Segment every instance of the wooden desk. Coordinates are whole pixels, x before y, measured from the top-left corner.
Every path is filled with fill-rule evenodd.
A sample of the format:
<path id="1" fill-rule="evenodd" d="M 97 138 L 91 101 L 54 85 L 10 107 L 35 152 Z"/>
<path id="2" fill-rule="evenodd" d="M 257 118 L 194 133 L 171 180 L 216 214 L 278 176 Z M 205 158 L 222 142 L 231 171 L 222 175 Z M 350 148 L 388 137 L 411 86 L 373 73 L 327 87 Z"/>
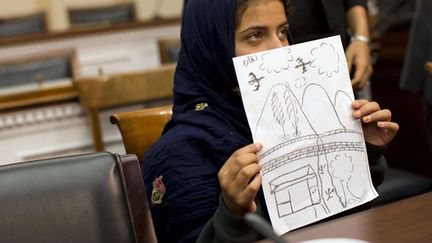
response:
<path id="1" fill-rule="evenodd" d="M 351 215 L 300 229 L 287 233 L 282 237 L 289 242 L 297 242 L 322 238 L 350 238 L 380 243 L 383 242 L 390 242 L 394 243 L 401 242 L 432 242 L 432 191 L 421 195 L 403 200 L 379 207 L 374 208 Z M 272 242 L 266 240 L 261 242 Z"/>

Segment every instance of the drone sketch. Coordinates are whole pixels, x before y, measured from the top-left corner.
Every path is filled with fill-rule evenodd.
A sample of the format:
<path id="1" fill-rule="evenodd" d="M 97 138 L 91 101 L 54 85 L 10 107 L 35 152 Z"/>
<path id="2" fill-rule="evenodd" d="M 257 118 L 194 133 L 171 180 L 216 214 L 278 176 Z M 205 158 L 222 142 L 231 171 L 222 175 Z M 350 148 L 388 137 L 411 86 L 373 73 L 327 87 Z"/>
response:
<path id="1" fill-rule="evenodd" d="M 272 223 L 283 232 L 321 219 L 361 204 L 377 196 L 371 181 L 362 129 L 359 121 L 353 118 L 351 104 L 354 100 L 348 72 L 343 57 L 343 49 L 338 37 L 328 38 L 255 54 L 253 58 L 245 57 L 234 58 L 234 63 L 242 92 L 242 97 L 254 141 L 258 141 L 264 144 L 264 148 L 260 155 L 261 172 L 263 176 L 263 188 Z"/>
<path id="2" fill-rule="evenodd" d="M 252 91 L 258 91 L 260 87 L 260 84 L 261 80 L 265 77 L 259 77 L 259 78 L 252 72 L 250 73 L 249 74 L 250 79 L 248 83 L 256 88 Z"/>

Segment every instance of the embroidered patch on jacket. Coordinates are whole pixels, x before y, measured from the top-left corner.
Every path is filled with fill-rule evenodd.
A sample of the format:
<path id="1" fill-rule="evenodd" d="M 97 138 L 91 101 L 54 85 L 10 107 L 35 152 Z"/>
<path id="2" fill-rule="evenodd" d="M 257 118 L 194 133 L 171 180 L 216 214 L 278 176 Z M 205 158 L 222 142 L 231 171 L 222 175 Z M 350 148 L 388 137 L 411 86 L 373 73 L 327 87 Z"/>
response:
<path id="1" fill-rule="evenodd" d="M 238 86 L 234 88 L 233 91 L 234 92 L 239 96 L 241 96 L 241 94 L 239 86 Z"/>
<path id="2" fill-rule="evenodd" d="M 198 103 L 200 104 L 196 104 L 195 109 L 195 111 L 201 111 L 205 109 L 207 106 L 208 108 L 208 104 L 206 103 Z"/>
<path id="3" fill-rule="evenodd" d="M 152 184 L 153 186 L 151 197 L 151 203 L 154 204 L 161 204 L 166 190 L 165 186 L 162 180 L 163 178 L 164 177 L 160 176 L 154 180 Z"/>

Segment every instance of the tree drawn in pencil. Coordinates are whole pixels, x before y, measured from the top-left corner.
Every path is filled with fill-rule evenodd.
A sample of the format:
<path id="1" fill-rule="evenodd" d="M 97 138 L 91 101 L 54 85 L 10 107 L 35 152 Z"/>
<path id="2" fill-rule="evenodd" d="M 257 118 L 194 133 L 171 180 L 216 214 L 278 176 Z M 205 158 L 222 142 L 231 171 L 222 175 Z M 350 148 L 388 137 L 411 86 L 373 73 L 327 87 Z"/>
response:
<path id="1" fill-rule="evenodd" d="M 287 107 L 288 118 L 293 129 L 293 136 L 296 137 L 301 135 L 298 124 L 299 124 L 299 116 L 298 118 L 299 109 L 296 105 L 296 103 L 293 99 L 293 96 L 291 92 L 289 92 L 289 87 L 288 87 L 283 94 L 285 99 L 285 103 Z"/>
<path id="2" fill-rule="evenodd" d="M 361 199 L 357 196 L 350 190 L 349 185 L 349 181 L 351 180 L 354 169 L 354 166 L 352 162 L 352 157 L 345 154 L 339 154 L 335 156 L 335 159 L 330 162 L 330 166 L 332 170 L 332 176 L 338 180 L 342 189 L 343 197 L 341 204 L 345 207 L 349 206 L 348 205 L 353 203 Z"/>
<path id="3" fill-rule="evenodd" d="M 285 117 L 282 106 L 280 102 L 276 92 L 273 92 L 271 100 L 271 105 L 273 116 L 277 122 L 282 128 L 284 137 L 286 136 L 285 129 Z"/>
<path id="4" fill-rule="evenodd" d="M 271 108 L 273 117 L 282 128 L 283 134 L 283 138 L 286 139 L 294 138 L 302 135 L 301 131 L 299 127 L 299 115 L 300 109 L 295 101 L 292 93 L 289 87 L 285 87 L 284 92 L 280 93 L 273 91 L 271 95 Z"/>

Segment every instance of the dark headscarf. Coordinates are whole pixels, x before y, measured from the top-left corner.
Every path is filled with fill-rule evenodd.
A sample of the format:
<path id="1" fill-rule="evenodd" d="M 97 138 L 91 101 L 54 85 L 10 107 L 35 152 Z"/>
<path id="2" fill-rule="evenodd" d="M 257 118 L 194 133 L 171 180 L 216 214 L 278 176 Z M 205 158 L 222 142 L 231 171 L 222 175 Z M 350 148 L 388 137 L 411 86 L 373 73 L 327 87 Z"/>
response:
<path id="1" fill-rule="evenodd" d="M 245 144 L 252 142 L 251 136 L 240 95 L 238 93 L 238 86 L 232 59 L 235 55 L 234 39 L 235 29 L 235 0 L 190 0 L 185 7 L 181 33 L 181 48 L 174 80 L 174 98 L 173 119 L 167 126 L 166 130 L 179 123 L 186 123 L 208 128 L 219 133 L 231 134 L 233 139 Z M 207 103 L 206 112 L 195 112 L 195 106 L 201 103 Z M 209 9 L 215 13 L 209 15 Z"/>
<path id="2" fill-rule="evenodd" d="M 145 153 L 142 169 L 147 192 L 150 199 L 155 178 L 162 176 L 166 192 L 161 204 L 151 206 L 152 216 L 159 242 L 193 242 L 219 205 L 220 188 L 217 174 L 225 162 L 234 151 L 253 142 L 240 96 L 236 91 L 238 86 L 232 59 L 235 53 L 234 45 L 235 19 L 235 0 L 189 0 L 185 8 L 181 33 L 181 48 L 174 80 L 174 96 L 173 117 L 166 126 L 160 140 Z"/>

